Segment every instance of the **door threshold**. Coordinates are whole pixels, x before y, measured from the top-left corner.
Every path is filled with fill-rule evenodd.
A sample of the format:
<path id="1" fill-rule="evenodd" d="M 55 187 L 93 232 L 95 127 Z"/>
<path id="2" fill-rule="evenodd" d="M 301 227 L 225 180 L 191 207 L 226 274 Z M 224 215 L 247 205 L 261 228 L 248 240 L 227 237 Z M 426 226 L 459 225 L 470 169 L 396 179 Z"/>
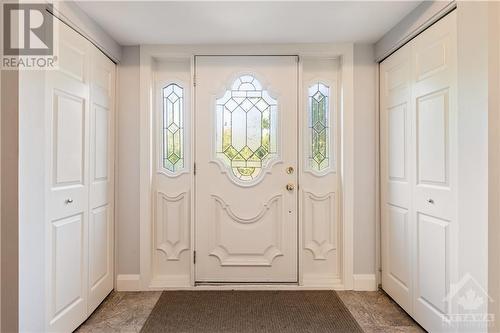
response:
<path id="1" fill-rule="evenodd" d="M 195 287 L 202 286 L 281 286 L 299 286 L 298 282 L 195 282 Z"/>

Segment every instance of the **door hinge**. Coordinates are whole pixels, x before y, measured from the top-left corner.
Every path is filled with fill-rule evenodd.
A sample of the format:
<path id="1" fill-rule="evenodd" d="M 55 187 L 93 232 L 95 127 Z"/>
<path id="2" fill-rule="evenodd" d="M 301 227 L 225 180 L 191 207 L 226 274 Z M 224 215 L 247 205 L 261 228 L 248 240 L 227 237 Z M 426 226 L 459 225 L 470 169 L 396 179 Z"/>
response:
<path id="1" fill-rule="evenodd" d="M 193 263 L 196 264 L 196 251 L 194 251 L 193 254 Z"/>
<path id="2" fill-rule="evenodd" d="M 196 174 L 196 163 L 194 163 L 193 168 L 193 172 L 195 176 Z"/>

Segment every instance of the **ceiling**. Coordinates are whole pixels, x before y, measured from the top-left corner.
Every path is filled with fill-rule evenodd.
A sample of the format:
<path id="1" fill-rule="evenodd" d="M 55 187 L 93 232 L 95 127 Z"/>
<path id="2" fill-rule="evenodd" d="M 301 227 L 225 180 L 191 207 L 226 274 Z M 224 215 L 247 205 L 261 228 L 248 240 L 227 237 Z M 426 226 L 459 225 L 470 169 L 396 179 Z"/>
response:
<path id="1" fill-rule="evenodd" d="M 366 2 L 356 1 L 233 1 L 151 1 L 78 1 L 78 5 L 118 42 L 122 45 L 153 44 L 194 44 L 217 43 L 320 43 L 347 42 L 374 43 L 418 5 L 422 1 L 370 1 Z"/>

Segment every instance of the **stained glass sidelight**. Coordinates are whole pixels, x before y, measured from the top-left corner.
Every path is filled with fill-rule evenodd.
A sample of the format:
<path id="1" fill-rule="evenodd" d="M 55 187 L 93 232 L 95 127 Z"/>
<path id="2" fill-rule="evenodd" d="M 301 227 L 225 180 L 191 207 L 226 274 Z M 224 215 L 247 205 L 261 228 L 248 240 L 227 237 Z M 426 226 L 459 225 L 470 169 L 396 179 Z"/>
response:
<path id="1" fill-rule="evenodd" d="M 176 84 L 172 83 L 163 88 L 163 102 L 162 125 L 162 158 L 163 167 L 173 173 L 175 173 L 184 168 L 184 140 L 183 115 L 184 111 L 183 102 L 183 88 Z"/>
<path id="2" fill-rule="evenodd" d="M 329 152 L 330 148 L 329 135 L 329 87 L 321 83 L 317 83 L 309 87 L 309 99 L 308 104 L 310 141 L 309 154 L 309 167 L 314 171 L 320 172 L 328 168 L 330 161 Z"/>
<path id="3" fill-rule="evenodd" d="M 252 181 L 260 174 L 270 160 L 277 155 L 277 101 L 269 95 L 256 78 L 250 75 L 244 75 L 236 79 L 230 90 L 226 91 L 224 95 L 216 101 L 216 155 L 231 171 L 236 178 L 242 181 Z"/>

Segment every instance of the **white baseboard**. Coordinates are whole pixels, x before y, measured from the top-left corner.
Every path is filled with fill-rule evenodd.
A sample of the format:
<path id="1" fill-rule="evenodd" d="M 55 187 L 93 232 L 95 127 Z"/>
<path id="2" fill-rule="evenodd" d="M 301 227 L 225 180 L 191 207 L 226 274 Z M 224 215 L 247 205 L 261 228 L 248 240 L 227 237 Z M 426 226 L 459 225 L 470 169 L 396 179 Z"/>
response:
<path id="1" fill-rule="evenodd" d="M 353 278 L 354 280 L 354 288 L 352 288 L 356 291 L 375 291 L 379 288 L 377 288 L 376 278 L 375 274 L 354 274 Z"/>
<path id="2" fill-rule="evenodd" d="M 322 289 L 327 288 L 325 289 L 343 290 L 344 288 L 342 282 L 339 278 L 335 278 L 322 275 L 308 274 L 303 276 L 302 282 L 302 286 L 308 288 L 306 287 L 312 288 L 316 287 Z"/>
<path id="3" fill-rule="evenodd" d="M 116 287 L 117 291 L 139 291 L 141 290 L 140 281 L 140 275 L 138 274 L 122 274 L 117 276 Z"/>

